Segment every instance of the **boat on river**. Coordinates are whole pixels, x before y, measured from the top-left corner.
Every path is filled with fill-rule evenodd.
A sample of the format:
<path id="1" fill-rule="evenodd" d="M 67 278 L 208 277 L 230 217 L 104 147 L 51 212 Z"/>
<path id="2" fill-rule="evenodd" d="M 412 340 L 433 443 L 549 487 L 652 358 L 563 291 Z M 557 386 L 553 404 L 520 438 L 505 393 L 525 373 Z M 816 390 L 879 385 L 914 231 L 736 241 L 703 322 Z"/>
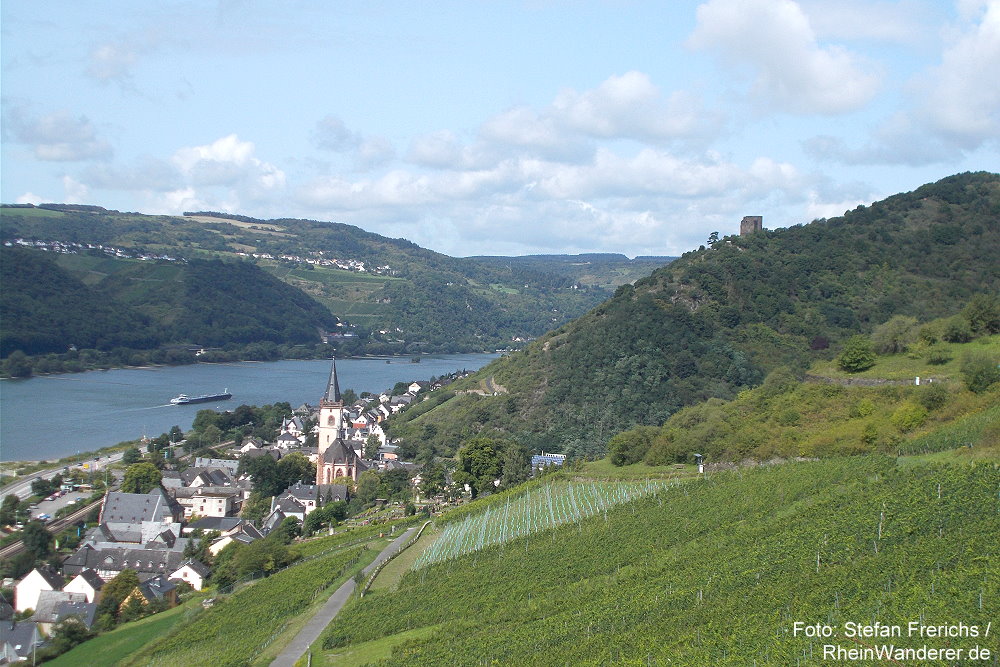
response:
<path id="1" fill-rule="evenodd" d="M 170 404 L 180 405 L 207 402 L 219 400 L 227 400 L 232 398 L 232 395 L 227 388 L 225 392 L 218 394 L 209 394 L 197 396 L 189 396 L 185 394 L 181 394 L 170 400 Z"/>

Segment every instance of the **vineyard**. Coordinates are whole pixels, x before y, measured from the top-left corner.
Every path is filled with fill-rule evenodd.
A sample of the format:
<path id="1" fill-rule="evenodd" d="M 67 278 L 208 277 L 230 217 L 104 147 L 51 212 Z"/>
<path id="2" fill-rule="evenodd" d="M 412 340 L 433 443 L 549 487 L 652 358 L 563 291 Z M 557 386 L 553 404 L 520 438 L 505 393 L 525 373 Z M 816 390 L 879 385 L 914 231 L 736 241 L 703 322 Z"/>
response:
<path id="1" fill-rule="evenodd" d="M 128 665 L 168 666 L 181 665 L 210 665 L 217 667 L 248 665 L 283 631 L 291 619 L 308 608 L 331 585 L 347 577 L 350 569 L 362 561 L 369 553 L 373 558 L 377 551 L 366 552 L 366 546 L 355 546 L 286 569 L 258 582 L 240 589 L 201 614 L 190 623 L 182 625 L 121 664 Z"/>
<path id="2" fill-rule="evenodd" d="M 576 522 L 488 546 L 468 554 L 425 565 L 405 575 L 396 590 L 375 590 L 340 613 L 322 637 L 323 653 L 314 654 L 314 665 L 328 664 L 326 656 L 375 639 L 394 645 L 387 664 L 542 664 L 819 665 L 823 641 L 792 635 L 793 623 L 878 622 L 905 626 L 911 620 L 984 626 L 1000 617 L 1000 579 L 997 575 L 1000 523 L 1000 469 L 994 463 L 961 466 L 915 465 L 898 467 L 892 458 L 856 457 L 738 470 L 656 490 Z M 968 647 L 975 642 L 997 653 L 996 628 L 988 638 L 898 639 L 895 644 Z M 553 509 L 558 497 L 581 491 L 552 488 Z M 535 497 L 531 511 L 541 510 L 546 495 Z"/>
<path id="3" fill-rule="evenodd" d="M 489 504 L 476 513 L 459 522 L 448 524 L 440 537 L 421 554 L 414 564 L 413 569 L 418 569 L 494 545 L 503 543 L 590 517 L 616 506 L 662 490 L 669 484 L 658 480 L 630 483 L 558 482 L 533 486 L 512 499 L 509 494 L 502 505 L 495 503 Z"/>

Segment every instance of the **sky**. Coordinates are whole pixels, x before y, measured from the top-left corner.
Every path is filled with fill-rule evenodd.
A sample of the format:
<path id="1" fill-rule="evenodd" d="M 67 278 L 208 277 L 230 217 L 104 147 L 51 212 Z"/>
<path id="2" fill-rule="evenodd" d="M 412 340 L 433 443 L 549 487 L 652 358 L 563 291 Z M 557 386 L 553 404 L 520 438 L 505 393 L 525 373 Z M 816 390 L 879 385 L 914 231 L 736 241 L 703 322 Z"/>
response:
<path id="1" fill-rule="evenodd" d="M 1000 169 L 1000 0 L 729 0 L 453 2 L 303 1 L 135 2 L 4 0 L 0 8 L 2 125 L 1 200 L 5 203 L 77 202 L 158 215 L 210 209 L 262 218 L 297 217 L 346 223 L 455 256 L 598 252 L 674 256 L 705 243 L 710 233 L 736 234 L 743 215 L 762 215 L 767 229 L 829 217 L 958 172 Z"/>

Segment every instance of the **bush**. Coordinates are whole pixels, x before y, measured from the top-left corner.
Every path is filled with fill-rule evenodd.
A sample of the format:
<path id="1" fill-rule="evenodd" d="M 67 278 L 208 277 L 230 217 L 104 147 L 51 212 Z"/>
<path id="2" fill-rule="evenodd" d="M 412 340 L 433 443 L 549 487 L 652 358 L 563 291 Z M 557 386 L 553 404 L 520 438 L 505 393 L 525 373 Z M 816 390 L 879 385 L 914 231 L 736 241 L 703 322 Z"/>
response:
<path id="1" fill-rule="evenodd" d="M 948 393 L 944 386 L 940 384 L 932 384 L 920 390 L 917 400 L 923 407 L 929 411 L 933 411 L 944 405 L 948 397 Z"/>
<path id="2" fill-rule="evenodd" d="M 872 341 L 877 352 L 881 354 L 894 354 L 904 352 L 917 336 L 917 322 L 915 318 L 900 315 L 896 315 L 875 329 L 872 335 Z"/>
<path id="3" fill-rule="evenodd" d="M 960 316 L 956 316 L 947 321 L 942 337 L 946 342 L 957 343 L 962 343 L 969 342 L 973 337 L 973 333 L 968 321 Z"/>
<path id="4" fill-rule="evenodd" d="M 852 373 L 864 371 L 874 366 L 877 357 L 872 347 L 872 342 L 866 337 L 859 334 L 848 339 L 838 360 L 839 367 L 843 370 Z"/>
<path id="5" fill-rule="evenodd" d="M 905 433 L 913 430 L 924 424 L 928 416 L 927 410 L 921 405 L 908 402 L 900 406 L 893 414 L 890 419 L 891 423 L 901 432 Z"/>
<path id="6" fill-rule="evenodd" d="M 971 391 L 978 393 L 983 392 L 993 384 L 1000 381 L 1000 368 L 995 360 L 986 353 L 977 351 L 968 353 L 962 358 L 961 371 L 967 387 Z"/>
<path id="7" fill-rule="evenodd" d="M 945 345 L 936 344 L 927 349 L 927 363 L 934 365 L 941 365 L 947 363 L 953 359 L 953 356 L 951 348 Z"/>

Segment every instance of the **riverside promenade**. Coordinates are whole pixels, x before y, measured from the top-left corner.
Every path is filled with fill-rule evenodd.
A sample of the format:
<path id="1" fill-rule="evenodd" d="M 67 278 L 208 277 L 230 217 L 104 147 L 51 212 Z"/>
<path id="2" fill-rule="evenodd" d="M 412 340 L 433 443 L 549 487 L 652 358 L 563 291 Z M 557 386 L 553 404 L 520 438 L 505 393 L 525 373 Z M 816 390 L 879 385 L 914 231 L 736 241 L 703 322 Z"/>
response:
<path id="1" fill-rule="evenodd" d="M 271 664 L 271 667 L 293 667 L 296 662 L 320 636 L 322 632 L 350 598 L 354 591 L 356 584 L 352 578 L 340 586 L 317 613 Z M 366 576 L 382 563 L 400 550 L 419 528 L 411 527 L 406 530 L 383 550 L 374 561 L 362 570 Z"/>

